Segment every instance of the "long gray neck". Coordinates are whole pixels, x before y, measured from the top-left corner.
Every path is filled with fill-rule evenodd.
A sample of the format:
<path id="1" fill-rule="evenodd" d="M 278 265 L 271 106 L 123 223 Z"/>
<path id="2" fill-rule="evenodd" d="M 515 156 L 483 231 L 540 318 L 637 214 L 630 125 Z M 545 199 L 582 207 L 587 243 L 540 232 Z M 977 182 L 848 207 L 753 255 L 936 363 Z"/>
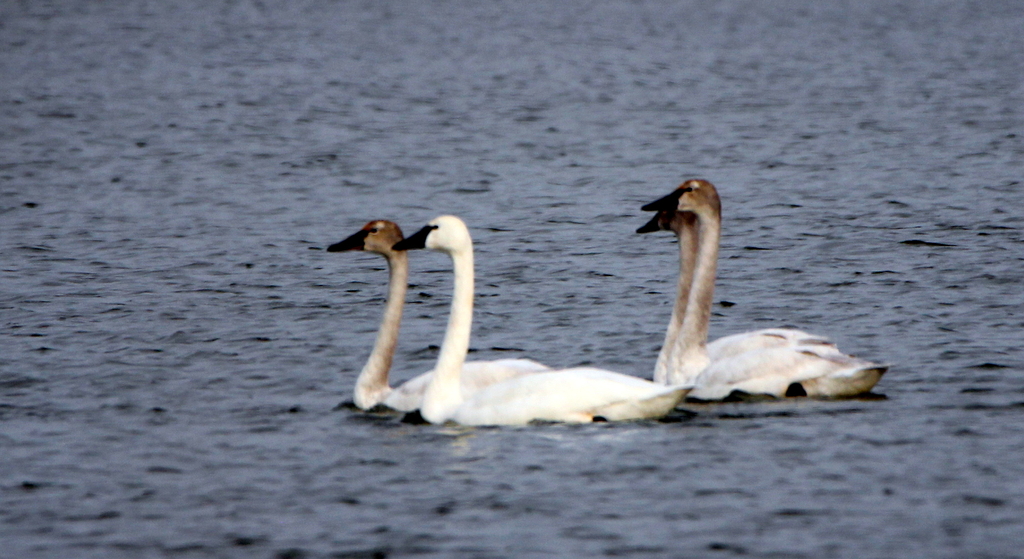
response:
<path id="1" fill-rule="evenodd" d="M 709 360 L 706 345 L 716 276 L 721 226 L 719 217 L 716 212 L 706 210 L 697 215 L 697 235 L 698 247 L 691 288 L 680 333 L 673 345 L 668 381 L 671 385 L 692 383 L 700 372 L 709 364 Z"/>
<path id="2" fill-rule="evenodd" d="M 391 390 L 388 384 L 388 377 L 397 343 L 408 282 L 408 259 L 406 251 L 384 253 L 389 269 L 389 288 L 383 318 L 371 353 L 356 381 L 354 393 L 354 402 L 360 409 L 368 409 L 384 400 Z"/>
<path id="3" fill-rule="evenodd" d="M 675 212 L 670 228 L 677 234 L 680 255 L 679 259 L 680 267 L 675 301 L 671 317 L 657 361 L 654 374 L 654 382 L 662 384 L 668 384 L 669 371 L 671 367 L 674 344 L 682 326 L 687 308 L 692 283 L 697 250 L 697 235 L 694 214 Z"/>

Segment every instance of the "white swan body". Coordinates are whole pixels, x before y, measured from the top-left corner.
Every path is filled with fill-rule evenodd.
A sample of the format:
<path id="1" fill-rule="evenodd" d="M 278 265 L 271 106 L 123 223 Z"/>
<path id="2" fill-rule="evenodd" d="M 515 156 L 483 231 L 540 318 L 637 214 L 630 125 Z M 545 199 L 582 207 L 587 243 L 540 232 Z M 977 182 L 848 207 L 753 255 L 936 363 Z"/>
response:
<path id="1" fill-rule="evenodd" d="M 538 374 L 492 385 L 477 393 L 441 417 L 465 425 L 522 425 L 534 420 L 564 422 L 591 422 L 598 418 L 613 421 L 657 418 L 666 415 L 688 395 L 690 387 L 675 387 L 659 385 L 640 378 L 594 368 L 573 368 Z"/>
<path id="2" fill-rule="evenodd" d="M 368 223 L 359 231 L 347 238 L 328 247 L 328 252 L 336 252 L 361 250 L 381 254 L 387 260 L 389 269 L 389 285 L 385 311 L 372 352 L 356 380 L 353 397 L 354 402 L 361 410 L 380 405 L 406 412 L 418 409 L 433 371 L 423 373 L 393 388 L 389 386 L 389 373 L 396 347 L 408 281 L 408 253 L 392 250 L 392 246 L 404 238 L 398 224 L 385 220 L 376 220 Z M 503 359 L 492 361 L 475 361 L 464 363 L 461 388 L 465 394 L 472 394 L 493 383 L 505 381 L 519 376 L 552 369 L 530 359 Z"/>
<path id="3" fill-rule="evenodd" d="M 395 245 L 396 250 L 427 248 L 447 253 L 452 259 L 455 273 L 454 290 L 450 317 L 434 373 L 427 386 L 420 411 L 423 418 L 432 423 L 451 421 L 466 425 L 522 425 L 534 420 L 570 422 L 589 422 L 600 416 L 610 421 L 661 417 L 672 410 L 689 392 L 690 387 L 659 385 L 636 377 L 587 367 L 537 373 L 493 384 L 469 396 L 460 389 L 460 378 L 471 332 L 473 289 L 473 263 L 472 240 L 464 223 L 455 216 L 442 216 L 433 220 L 418 233 Z"/>
<path id="4" fill-rule="evenodd" d="M 721 206 L 717 192 L 710 182 L 692 179 L 680 186 L 675 192 L 642 208 L 660 212 L 640 232 L 662 229 L 673 229 L 680 237 L 680 244 L 694 245 L 696 254 L 688 255 L 689 247 L 681 246 L 681 262 L 693 262 L 693 271 L 688 274 L 691 284 L 687 293 L 682 279 L 675 309 L 682 309 L 684 317 L 669 348 L 663 348 L 665 369 L 656 369 L 656 375 L 663 374 L 668 384 L 695 384 L 689 397 L 700 399 L 718 399 L 726 397 L 734 390 L 759 394 L 784 395 L 850 396 L 869 391 L 888 367 L 845 356 L 826 338 L 791 329 L 768 329 L 728 336 L 710 344 L 706 342 L 717 264 L 720 232 Z M 692 213 L 695 219 L 683 219 L 679 214 Z M 669 333 L 675 327 L 670 322 Z"/>

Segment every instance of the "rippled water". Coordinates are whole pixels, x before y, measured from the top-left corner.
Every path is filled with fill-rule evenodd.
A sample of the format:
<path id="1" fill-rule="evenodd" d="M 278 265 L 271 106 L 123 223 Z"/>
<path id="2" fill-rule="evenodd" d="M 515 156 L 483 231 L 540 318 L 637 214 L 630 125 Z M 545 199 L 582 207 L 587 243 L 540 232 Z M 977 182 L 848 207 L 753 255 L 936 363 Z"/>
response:
<path id="1" fill-rule="evenodd" d="M 0 4 L 0 542 L 10 557 L 517 557 L 522 556 L 1017 557 L 1024 520 L 1024 238 L 1022 178 L 1024 147 L 1024 7 L 1018 2 L 865 2 L 838 6 L 793 2 L 315 2 L 77 2 Z M 379 257 L 321 251 L 373 218 L 395 219 L 411 232 L 439 213 L 458 213 L 472 226 L 478 253 L 474 358 L 528 356 L 553 365 L 592 364 L 649 377 L 671 308 L 677 262 L 672 236 L 633 234 L 647 218 L 638 208 L 694 175 L 718 184 L 726 218 L 712 337 L 765 326 L 795 326 L 831 336 L 848 352 L 893 364 L 876 389 L 883 399 L 686 405 L 665 422 L 471 429 L 412 425 L 343 408 L 381 315 L 386 273 Z M 395 376 L 402 379 L 431 367 L 442 332 L 451 284 L 448 261 L 437 253 L 417 253 Z"/>

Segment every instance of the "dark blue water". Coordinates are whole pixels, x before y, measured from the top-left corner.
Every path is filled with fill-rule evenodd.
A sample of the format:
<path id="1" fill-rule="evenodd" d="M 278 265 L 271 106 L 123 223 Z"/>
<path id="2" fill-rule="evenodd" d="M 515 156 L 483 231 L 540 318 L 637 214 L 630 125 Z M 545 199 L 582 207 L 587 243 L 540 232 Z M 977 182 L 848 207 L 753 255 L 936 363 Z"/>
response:
<path id="1" fill-rule="evenodd" d="M 798 2 L 317 2 L 0 3 L 0 555 L 14 557 L 678 557 L 1015 557 L 1024 527 L 1024 85 L 1024 6 L 1016 2 L 870 2 L 820 5 Z M 373 218 L 393 219 L 412 232 L 438 213 L 457 213 L 470 224 L 478 248 L 474 359 L 526 356 L 557 366 L 592 364 L 649 378 L 670 312 L 678 261 L 672 236 L 633 234 L 648 218 L 637 208 L 696 175 L 714 181 L 723 197 L 725 222 L 712 337 L 766 326 L 794 326 L 830 336 L 846 351 L 893 365 L 874 391 L 885 398 L 684 406 L 666 422 L 470 429 L 403 424 L 398 417 L 338 409 L 368 353 L 382 308 L 386 272 L 381 258 L 322 251 Z M 449 263 L 441 254 L 417 252 L 394 377 L 407 378 L 431 367 L 444 325 L 451 285 Z"/>

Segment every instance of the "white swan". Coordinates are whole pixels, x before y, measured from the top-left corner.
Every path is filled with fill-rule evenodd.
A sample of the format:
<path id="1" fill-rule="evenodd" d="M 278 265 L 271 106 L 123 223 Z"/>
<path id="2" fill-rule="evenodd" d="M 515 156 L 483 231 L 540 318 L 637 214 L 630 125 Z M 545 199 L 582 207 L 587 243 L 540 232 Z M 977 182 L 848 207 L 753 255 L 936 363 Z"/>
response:
<path id="1" fill-rule="evenodd" d="M 671 194 L 642 208 L 660 212 L 638 232 L 669 228 L 679 234 L 682 267 L 693 262 L 692 274 L 682 273 L 676 309 L 684 315 L 678 326 L 675 311 L 666 338 L 675 330 L 676 334 L 668 348 L 663 347 L 659 362 L 665 361 L 664 369 L 656 369 L 656 376 L 662 370 L 668 384 L 694 383 L 690 398 L 709 400 L 724 398 L 736 390 L 753 394 L 827 396 L 851 396 L 867 392 L 876 384 L 888 367 L 842 354 L 825 338 L 790 329 L 770 329 L 728 336 L 707 345 L 707 334 L 711 311 L 720 235 L 721 203 L 715 187 L 705 180 L 691 180 L 684 183 Z M 691 283 L 685 302 L 680 303 L 687 280 Z M 691 255 L 686 244 L 695 246 L 696 253 Z M 678 214 L 692 213 L 693 219 Z"/>
<path id="2" fill-rule="evenodd" d="M 598 417 L 608 420 L 623 420 L 661 417 L 673 409 L 689 393 L 689 387 L 660 385 L 635 377 L 593 368 L 577 368 L 533 374 L 493 384 L 470 396 L 460 389 L 460 374 L 469 344 L 472 320 L 473 286 L 474 276 L 472 239 L 464 223 L 455 216 L 442 216 L 433 220 L 416 234 L 395 245 L 394 250 L 426 248 L 446 253 L 452 258 L 455 275 L 450 317 L 434 373 L 425 392 L 420 413 L 431 424 L 452 421 L 466 425 L 522 425 L 534 420 L 573 422 L 589 422 Z"/>
<path id="3" fill-rule="evenodd" d="M 397 343 L 408 280 L 408 260 L 406 252 L 392 250 L 392 246 L 404 238 L 400 227 L 392 221 L 374 220 L 349 237 L 328 247 L 327 252 L 360 251 L 374 252 L 385 257 L 389 268 L 389 285 L 384 314 L 371 354 L 356 380 L 353 399 L 356 406 L 365 410 L 380 404 L 399 411 L 412 411 L 419 408 L 432 371 L 421 374 L 393 388 L 389 386 L 389 373 Z M 462 390 L 469 395 L 488 385 L 526 374 L 549 370 L 549 367 L 528 359 L 504 359 L 492 361 L 476 361 L 465 363 L 462 376 Z"/>

